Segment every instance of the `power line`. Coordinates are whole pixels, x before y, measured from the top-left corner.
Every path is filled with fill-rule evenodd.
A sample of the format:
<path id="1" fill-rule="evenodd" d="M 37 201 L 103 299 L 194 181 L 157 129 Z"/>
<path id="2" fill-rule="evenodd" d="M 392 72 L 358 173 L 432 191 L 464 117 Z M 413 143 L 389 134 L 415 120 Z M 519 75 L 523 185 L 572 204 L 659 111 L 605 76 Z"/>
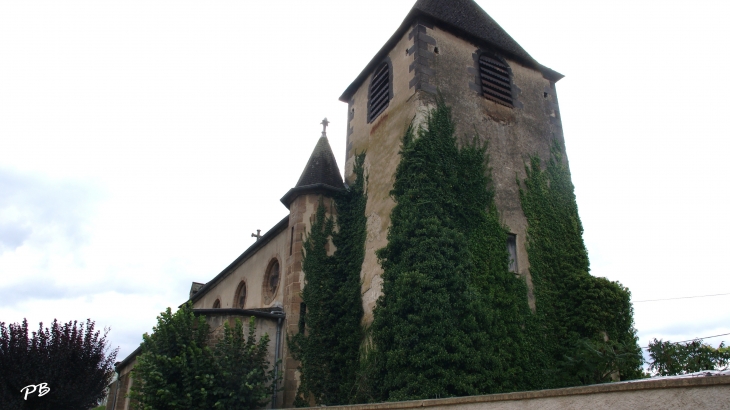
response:
<path id="1" fill-rule="evenodd" d="M 725 333 L 727 334 L 722 334 L 704 337 L 700 337 L 692 339 L 676 342 L 672 342 L 669 344 L 676 344 L 698 340 L 702 340 L 712 338 L 723 336 L 730 335 L 730 333 Z M 648 346 L 644 347 L 641 348 L 643 349 L 648 349 Z"/>
<path id="2" fill-rule="evenodd" d="M 730 293 L 724 293 L 724 294 L 702 295 L 698 296 L 680 297 L 672 298 L 660 299 L 648 300 L 634 301 L 633 303 L 653 302 L 658 301 L 676 300 L 681 299 L 701 298 L 708 297 L 723 296 L 730 295 Z"/>

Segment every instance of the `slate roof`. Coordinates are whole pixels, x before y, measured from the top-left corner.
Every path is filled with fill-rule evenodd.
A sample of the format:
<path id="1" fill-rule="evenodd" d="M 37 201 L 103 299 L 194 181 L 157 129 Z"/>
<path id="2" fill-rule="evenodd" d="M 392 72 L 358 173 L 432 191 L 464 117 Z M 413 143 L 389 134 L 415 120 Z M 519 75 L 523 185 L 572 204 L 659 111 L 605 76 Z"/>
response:
<path id="1" fill-rule="evenodd" d="M 314 193 L 326 194 L 331 195 L 345 188 L 345 186 L 330 145 L 326 136 L 322 136 L 317 143 L 295 187 L 290 190 L 281 200 L 281 201 L 287 208 L 296 197 L 303 194 Z"/>
<path id="2" fill-rule="evenodd" d="M 491 44 L 526 62 L 536 62 L 510 35 L 477 4 L 471 0 L 418 0 L 411 11 L 416 10 L 435 19 L 448 24 L 453 29 L 466 33 L 483 41 Z"/>
<path id="3" fill-rule="evenodd" d="M 548 78 L 557 82 L 563 75 L 547 67 L 541 65 L 522 48 L 507 32 L 478 5 L 472 0 L 418 0 L 406 17 L 401 25 L 360 74 L 357 78 L 345 91 L 339 99 L 347 103 L 352 96 L 373 70 L 383 59 L 412 25 L 415 20 L 420 19 L 436 24 L 441 28 L 479 44 L 483 44 L 497 49 L 507 56 L 540 71 Z"/>
<path id="4" fill-rule="evenodd" d="M 344 188 L 343 180 L 330 145 L 326 136 L 322 136 L 317 143 L 310 157 L 308 162 L 295 187 L 299 187 L 317 184 L 321 183 L 336 188 Z"/>

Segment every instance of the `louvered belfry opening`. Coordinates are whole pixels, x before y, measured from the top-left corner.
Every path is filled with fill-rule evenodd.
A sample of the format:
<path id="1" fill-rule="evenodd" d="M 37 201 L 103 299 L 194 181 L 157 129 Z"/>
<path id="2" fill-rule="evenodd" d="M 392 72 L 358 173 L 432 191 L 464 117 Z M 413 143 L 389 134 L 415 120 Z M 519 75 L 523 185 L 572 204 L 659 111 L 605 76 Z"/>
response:
<path id="1" fill-rule="evenodd" d="M 482 54 L 479 59 L 479 64 L 482 93 L 484 97 L 498 103 L 509 107 L 513 107 L 513 103 L 510 74 L 508 65 L 495 56 L 488 54 Z"/>
<path id="2" fill-rule="evenodd" d="M 384 62 L 376 69 L 370 86 L 370 91 L 368 122 L 372 122 L 381 113 L 388 107 L 390 98 L 390 87 L 389 68 L 388 64 Z"/>

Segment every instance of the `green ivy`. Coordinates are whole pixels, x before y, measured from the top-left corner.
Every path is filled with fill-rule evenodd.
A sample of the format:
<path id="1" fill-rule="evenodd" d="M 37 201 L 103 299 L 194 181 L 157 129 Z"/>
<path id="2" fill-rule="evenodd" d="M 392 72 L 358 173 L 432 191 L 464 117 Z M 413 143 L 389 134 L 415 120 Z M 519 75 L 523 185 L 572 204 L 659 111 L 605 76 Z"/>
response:
<path id="1" fill-rule="evenodd" d="M 428 114 L 425 125 L 419 128 L 417 139 L 411 126 L 405 133 L 391 197 L 397 202 L 392 212 L 387 246 L 377 252 L 383 269 L 383 292 L 374 311 L 373 333 L 375 372 L 371 379 L 375 385 L 373 400 L 401 400 L 459 396 L 521 390 L 532 386 L 530 376 L 534 371 L 524 324 L 529 313 L 524 282 L 508 271 L 509 256 L 506 247 L 506 231 L 500 222 L 494 202 L 494 193 L 487 165 L 486 146 L 475 143 L 458 149 L 450 109 L 440 97 L 435 108 Z"/>
<path id="2" fill-rule="evenodd" d="M 596 345 L 599 350 L 617 349 L 623 359 L 612 364 L 622 379 L 640 378 L 642 360 L 633 323 L 633 312 L 629 290 L 618 283 L 590 276 L 588 256 L 582 237 L 583 230 L 567 165 L 562 160 L 562 148 L 556 141 L 551 150 L 551 157 L 545 169 L 541 168 L 541 160 L 534 155 L 526 166 L 527 177 L 520 189 L 522 207 L 528 222 L 527 237 L 527 248 L 536 302 L 535 330 L 543 341 L 537 345 L 547 366 L 546 387 L 559 387 L 606 382 L 606 377 L 580 377 L 569 368 L 581 356 L 586 357 L 580 346 Z"/>
<path id="3" fill-rule="evenodd" d="M 555 145 L 545 170 L 536 156 L 526 165 L 527 179 L 519 181 L 521 202 L 528 223 L 527 248 L 537 308 L 533 314 L 527 302 L 527 286 L 523 279 L 508 271 L 507 229 L 502 224 L 495 203 L 486 145 L 480 145 L 477 140 L 458 148 L 450 110 L 440 97 L 421 128 L 409 127 L 404 135 L 391 196 L 396 204 L 392 211 L 387 246 L 376 252 L 383 269 L 382 293 L 373 312 L 374 319 L 366 338 L 361 328 L 360 270 L 364 256 L 366 198 L 361 155 L 355 163 L 356 183 L 344 194 L 336 198 L 337 222 L 327 216 L 321 203 L 305 245 L 304 269 L 307 283 L 302 294 L 307 309 L 299 323 L 302 331 L 289 342 L 301 363 L 302 379 L 296 404 L 300 406 L 434 398 L 529 390 L 606 382 L 620 376 L 622 380 L 641 377 L 642 354 L 638 346 L 629 291 L 618 283 L 591 276 L 568 165 L 563 164 L 561 146 Z M 326 247 L 330 237 L 337 249 L 333 256 L 327 256 Z"/>
<path id="4" fill-rule="evenodd" d="M 460 230 L 466 233 L 472 264 L 471 282 L 475 305 L 470 310 L 480 313 L 475 316 L 477 327 L 472 333 L 475 345 L 482 360 L 480 378 L 476 389 L 482 394 L 486 394 L 530 389 L 538 386 L 533 377 L 538 364 L 531 354 L 529 334 L 530 313 L 527 301 L 527 289 L 524 281 L 509 271 L 509 255 L 506 247 L 508 230 L 501 222 L 494 201 L 494 189 L 488 164 L 487 145 L 478 145 L 476 137 L 473 143 L 462 148 L 459 153 L 458 170 L 458 182 L 455 187 L 460 202 L 456 214 Z"/>
<path id="5" fill-rule="evenodd" d="M 356 156 L 354 171 L 356 179 L 352 186 L 334 198 L 337 220 L 326 217 L 324 203 L 320 201 L 312 227 L 304 242 L 303 268 L 306 283 L 301 294 L 305 307 L 300 316 L 300 332 L 288 341 L 295 358 L 301 362 L 301 381 L 295 404 L 299 407 L 309 406 L 311 401 L 317 405 L 335 405 L 352 403 L 357 390 L 355 382 L 359 368 L 359 350 L 363 337 L 361 322 L 363 315 L 360 273 L 365 251 L 366 228 L 365 205 L 367 200 L 363 167 L 364 153 Z M 336 249 L 332 256 L 327 256 L 327 245 L 330 239 Z"/>

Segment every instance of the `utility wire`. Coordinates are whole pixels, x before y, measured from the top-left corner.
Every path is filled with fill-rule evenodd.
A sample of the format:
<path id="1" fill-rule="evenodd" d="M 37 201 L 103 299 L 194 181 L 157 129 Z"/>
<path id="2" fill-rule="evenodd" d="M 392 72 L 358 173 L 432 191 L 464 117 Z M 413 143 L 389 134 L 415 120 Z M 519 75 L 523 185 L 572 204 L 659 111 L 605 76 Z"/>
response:
<path id="1" fill-rule="evenodd" d="M 694 338 L 694 339 L 687 340 L 676 342 L 672 342 L 669 344 L 676 344 L 698 340 L 702 340 L 712 338 L 723 336 L 730 335 L 730 333 L 725 333 L 727 334 L 722 334 L 711 336 Z M 644 347 L 641 348 L 643 349 L 648 349 L 648 346 Z"/>
<path id="2" fill-rule="evenodd" d="M 660 299 L 648 300 L 634 301 L 633 303 L 653 302 L 658 301 L 676 300 L 681 299 L 701 298 L 708 297 L 723 296 L 730 295 L 730 293 L 726 293 L 722 294 L 704 295 L 698 296 L 680 297 L 672 298 Z"/>

